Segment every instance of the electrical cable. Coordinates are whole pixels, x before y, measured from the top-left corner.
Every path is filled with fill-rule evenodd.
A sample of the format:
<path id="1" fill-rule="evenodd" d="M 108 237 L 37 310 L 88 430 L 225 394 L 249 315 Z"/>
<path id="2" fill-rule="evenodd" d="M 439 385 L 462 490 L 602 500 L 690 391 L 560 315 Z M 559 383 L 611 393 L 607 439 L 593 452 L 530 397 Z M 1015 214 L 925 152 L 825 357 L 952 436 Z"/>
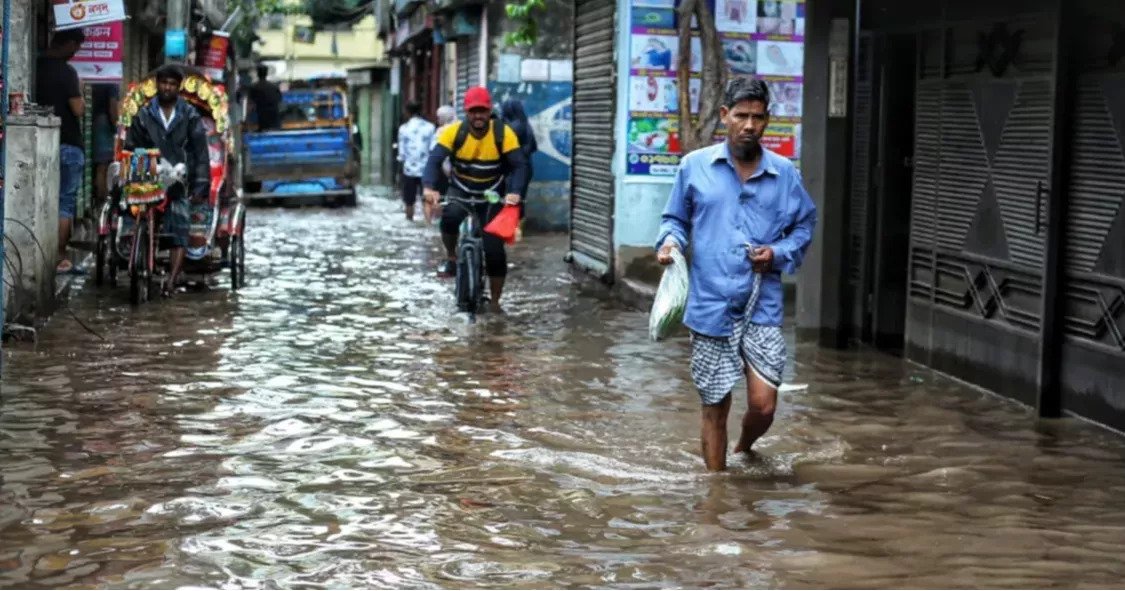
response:
<path id="1" fill-rule="evenodd" d="M 45 260 L 52 260 L 49 256 L 32 229 L 22 221 L 5 217 L 4 222 L 13 222 L 25 229 L 39 249 Z M 84 330 L 103 341 L 107 341 L 106 337 L 89 327 L 85 322 L 78 318 L 77 314 L 67 304 L 59 307 L 66 311 Z M 12 275 L 15 277 L 22 277 L 22 264 L 20 275 Z M 4 258 L 6 264 L 9 258 Z M 5 234 L 5 238 L 12 239 Z M 13 294 L 17 291 L 13 287 Z M 12 249 L 17 251 L 18 254 L 18 249 Z"/>

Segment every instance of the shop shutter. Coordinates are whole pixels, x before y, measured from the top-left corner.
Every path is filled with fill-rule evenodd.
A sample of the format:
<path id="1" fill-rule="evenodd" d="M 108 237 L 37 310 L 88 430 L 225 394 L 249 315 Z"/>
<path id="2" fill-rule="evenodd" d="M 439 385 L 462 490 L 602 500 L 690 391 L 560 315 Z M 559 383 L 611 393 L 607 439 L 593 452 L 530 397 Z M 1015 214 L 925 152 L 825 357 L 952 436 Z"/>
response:
<path id="1" fill-rule="evenodd" d="M 463 39 L 457 42 L 457 85 L 455 101 L 457 112 L 463 116 L 463 98 L 467 89 L 479 84 L 479 59 L 480 55 L 479 44 L 479 37 L 474 36 Z"/>
<path id="2" fill-rule="evenodd" d="M 872 163 L 874 99 L 873 39 L 870 34 L 863 34 L 859 41 L 854 102 L 853 147 L 850 202 L 849 247 L 849 284 L 851 291 L 853 338 L 866 339 L 865 333 L 869 325 L 868 318 L 871 312 L 867 303 L 871 292 L 870 263 L 874 248 L 869 231 L 870 204 L 874 190 L 871 173 Z"/>
<path id="3" fill-rule="evenodd" d="M 614 47 L 616 18 L 615 3 L 602 0 L 576 0 L 575 11 L 573 121 L 573 149 L 570 257 L 577 266 L 608 281 L 613 275 L 614 178 L 611 167 L 615 142 L 613 138 L 616 88 Z"/>

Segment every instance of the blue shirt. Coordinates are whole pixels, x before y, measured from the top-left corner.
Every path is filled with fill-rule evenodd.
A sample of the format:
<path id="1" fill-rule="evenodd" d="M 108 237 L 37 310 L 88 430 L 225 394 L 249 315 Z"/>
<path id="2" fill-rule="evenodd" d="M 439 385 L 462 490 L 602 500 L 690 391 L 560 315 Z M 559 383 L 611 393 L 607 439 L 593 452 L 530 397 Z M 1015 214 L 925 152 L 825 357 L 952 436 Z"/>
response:
<path id="1" fill-rule="evenodd" d="M 728 144 L 724 142 L 689 153 L 681 161 L 663 217 L 656 247 L 660 247 L 670 236 L 684 249 L 691 247 L 690 284 L 684 323 L 691 330 L 704 335 L 718 337 L 731 335 L 735 322 L 741 321 L 750 295 L 753 273 L 745 245 L 770 246 L 774 253 L 774 269 L 763 275 L 758 303 L 752 314 L 751 323 L 780 327 L 783 316 L 783 298 L 781 272 L 796 273 L 812 237 L 817 218 L 815 205 L 802 185 L 799 173 L 790 161 L 764 148 L 760 164 L 747 183 L 742 183 L 731 160 Z"/>

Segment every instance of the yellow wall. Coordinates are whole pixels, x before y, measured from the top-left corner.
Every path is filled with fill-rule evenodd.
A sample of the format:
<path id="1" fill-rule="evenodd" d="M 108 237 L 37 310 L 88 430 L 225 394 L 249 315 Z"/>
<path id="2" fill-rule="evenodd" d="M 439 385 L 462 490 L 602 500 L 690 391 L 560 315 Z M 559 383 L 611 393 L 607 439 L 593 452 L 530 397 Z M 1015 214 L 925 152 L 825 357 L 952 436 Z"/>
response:
<path id="1" fill-rule="evenodd" d="M 343 31 L 335 33 L 337 40 L 338 55 L 334 57 L 331 50 L 333 33 L 329 31 L 318 31 L 313 44 L 301 43 L 294 40 L 294 30 L 296 26 L 311 26 L 311 19 L 305 15 L 287 16 L 285 26 L 280 30 L 271 30 L 261 29 L 256 32 L 262 40 L 257 47 L 262 60 L 307 60 L 338 63 L 341 69 L 356 63 L 382 62 L 384 56 L 383 47 L 377 33 L 377 26 L 374 16 L 368 16 L 359 22 L 348 32 Z"/>

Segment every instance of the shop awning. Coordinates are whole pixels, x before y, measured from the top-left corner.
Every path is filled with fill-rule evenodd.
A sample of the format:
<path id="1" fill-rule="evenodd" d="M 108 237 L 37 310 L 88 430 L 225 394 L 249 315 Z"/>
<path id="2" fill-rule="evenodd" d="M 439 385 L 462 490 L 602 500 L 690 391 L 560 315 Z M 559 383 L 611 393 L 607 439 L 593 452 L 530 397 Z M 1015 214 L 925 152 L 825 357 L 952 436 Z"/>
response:
<path id="1" fill-rule="evenodd" d="M 305 11 L 312 19 L 314 27 L 333 25 L 351 24 L 361 19 L 372 12 L 372 5 L 375 0 L 305 0 Z"/>

